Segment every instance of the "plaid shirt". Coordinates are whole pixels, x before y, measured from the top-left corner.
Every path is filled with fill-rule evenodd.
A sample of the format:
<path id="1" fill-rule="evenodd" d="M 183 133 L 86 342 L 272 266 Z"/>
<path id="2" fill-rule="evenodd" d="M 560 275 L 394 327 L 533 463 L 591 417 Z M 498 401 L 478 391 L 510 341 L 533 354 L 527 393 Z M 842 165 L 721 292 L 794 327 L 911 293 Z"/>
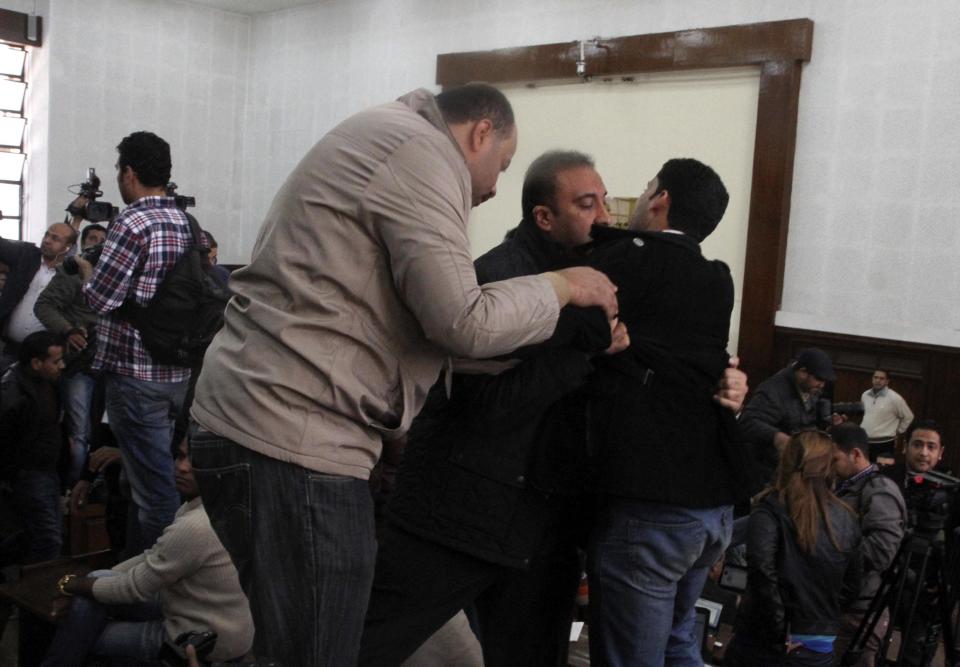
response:
<path id="1" fill-rule="evenodd" d="M 113 312 L 129 298 L 144 306 L 152 299 L 160 284 L 179 258 L 193 242 L 191 230 L 187 218 L 170 197 L 148 196 L 133 202 L 110 224 L 104 249 L 91 278 L 82 288 L 89 306 L 99 315 L 97 330 L 97 349 L 92 368 L 133 377 L 140 380 L 159 382 L 178 382 L 189 378 L 190 368 L 156 364 L 144 347 L 138 330 Z"/>

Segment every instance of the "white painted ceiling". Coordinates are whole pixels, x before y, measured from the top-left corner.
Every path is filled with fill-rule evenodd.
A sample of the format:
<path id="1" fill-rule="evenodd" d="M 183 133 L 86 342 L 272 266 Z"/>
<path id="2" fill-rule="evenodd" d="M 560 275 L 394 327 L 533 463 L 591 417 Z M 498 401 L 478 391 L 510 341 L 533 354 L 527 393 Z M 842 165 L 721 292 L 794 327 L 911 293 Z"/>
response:
<path id="1" fill-rule="evenodd" d="M 245 14 L 254 14 L 265 13 L 313 4 L 318 4 L 318 0 L 178 0 L 190 4 L 205 6 L 221 10 Z"/>

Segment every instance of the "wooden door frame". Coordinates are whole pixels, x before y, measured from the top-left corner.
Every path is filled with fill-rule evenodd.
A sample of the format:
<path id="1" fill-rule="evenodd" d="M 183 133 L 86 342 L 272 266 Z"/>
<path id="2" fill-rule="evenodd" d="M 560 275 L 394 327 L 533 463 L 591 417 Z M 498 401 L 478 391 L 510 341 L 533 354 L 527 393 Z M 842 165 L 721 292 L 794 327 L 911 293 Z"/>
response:
<path id="1" fill-rule="evenodd" d="M 774 345 L 774 320 L 781 301 L 794 160 L 800 83 L 803 63 L 810 61 L 814 23 L 809 18 L 593 40 L 583 43 L 584 77 L 621 77 L 644 73 L 754 66 L 760 68 L 760 78 L 739 337 L 742 367 L 753 378 L 764 378 L 775 370 Z M 472 81 L 485 81 L 495 84 L 577 82 L 577 63 L 581 58 L 581 42 L 567 42 L 487 51 L 440 54 L 437 58 L 437 84 L 448 87 Z"/>

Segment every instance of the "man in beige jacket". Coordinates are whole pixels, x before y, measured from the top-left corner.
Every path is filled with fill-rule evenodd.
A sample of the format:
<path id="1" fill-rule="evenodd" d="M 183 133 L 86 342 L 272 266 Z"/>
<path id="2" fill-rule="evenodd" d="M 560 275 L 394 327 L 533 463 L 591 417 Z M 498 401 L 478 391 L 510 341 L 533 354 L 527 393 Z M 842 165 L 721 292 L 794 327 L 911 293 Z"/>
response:
<path id="1" fill-rule="evenodd" d="M 295 168 L 275 198 L 247 267 L 234 273 L 230 285 L 236 294 L 226 310 L 223 329 L 208 349 L 191 414 L 199 425 L 192 447 L 203 497 L 213 524 L 237 566 L 256 623 L 255 653 L 291 665 L 354 664 L 372 577 L 375 549 L 372 508 L 366 480 L 379 455 L 382 441 L 404 434 L 449 357 L 491 357 L 549 338 L 563 305 L 601 305 L 612 319 L 616 312 L 615 288 L 603 274 L 581 267 L 477 286 L 465 227 L 470 209 L 495 195 L 498 174 L 507 168 L 516 149 L 517 133 L 510 104 L 498 90 L 482 84 L 472 84 L 436 95 L 422 89 L 347 119 L 321 139 Z"/>

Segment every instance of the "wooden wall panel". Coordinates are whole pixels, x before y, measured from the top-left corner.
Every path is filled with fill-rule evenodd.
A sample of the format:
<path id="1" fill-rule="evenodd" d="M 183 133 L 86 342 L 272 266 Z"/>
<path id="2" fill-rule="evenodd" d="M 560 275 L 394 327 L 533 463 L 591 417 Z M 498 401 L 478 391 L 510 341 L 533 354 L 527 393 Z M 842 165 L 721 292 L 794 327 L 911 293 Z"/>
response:
<path id="1" fill-rule="evenodd" d="M 837 375 L 833 398 L 838 401 L 858 400 L 863 391 L 871 386 L 870 377 L 877 366 L 887 369 L 891 375 L 891 387 L 903 396 L 917 417 L 935 419 L 943 429 L 943 442 L 946 448 L 944 459 L 955 473 L 960 473 L 960 417 L 958 393 L 960 386 L 960 349 L 925 345 L 882 339 L 777 327 L 775 331 L 774 354 L 778 367 L 782 367 L 804 347 L 815 346 L 827 352 L 833 360 Z M 751 377 L 751 386 L 757 386 L 764 378 Z"/>
<path id="2" fill-rule="evenodd" d="M 35 40 L 28 39 L 28 24 L 29 16 L 23 13 L 0 8 L 0 40 L 2 40 L 20 45 L 40 46 L 42 42 L 42 17 L 36 15 L 37 27 Z"/>

